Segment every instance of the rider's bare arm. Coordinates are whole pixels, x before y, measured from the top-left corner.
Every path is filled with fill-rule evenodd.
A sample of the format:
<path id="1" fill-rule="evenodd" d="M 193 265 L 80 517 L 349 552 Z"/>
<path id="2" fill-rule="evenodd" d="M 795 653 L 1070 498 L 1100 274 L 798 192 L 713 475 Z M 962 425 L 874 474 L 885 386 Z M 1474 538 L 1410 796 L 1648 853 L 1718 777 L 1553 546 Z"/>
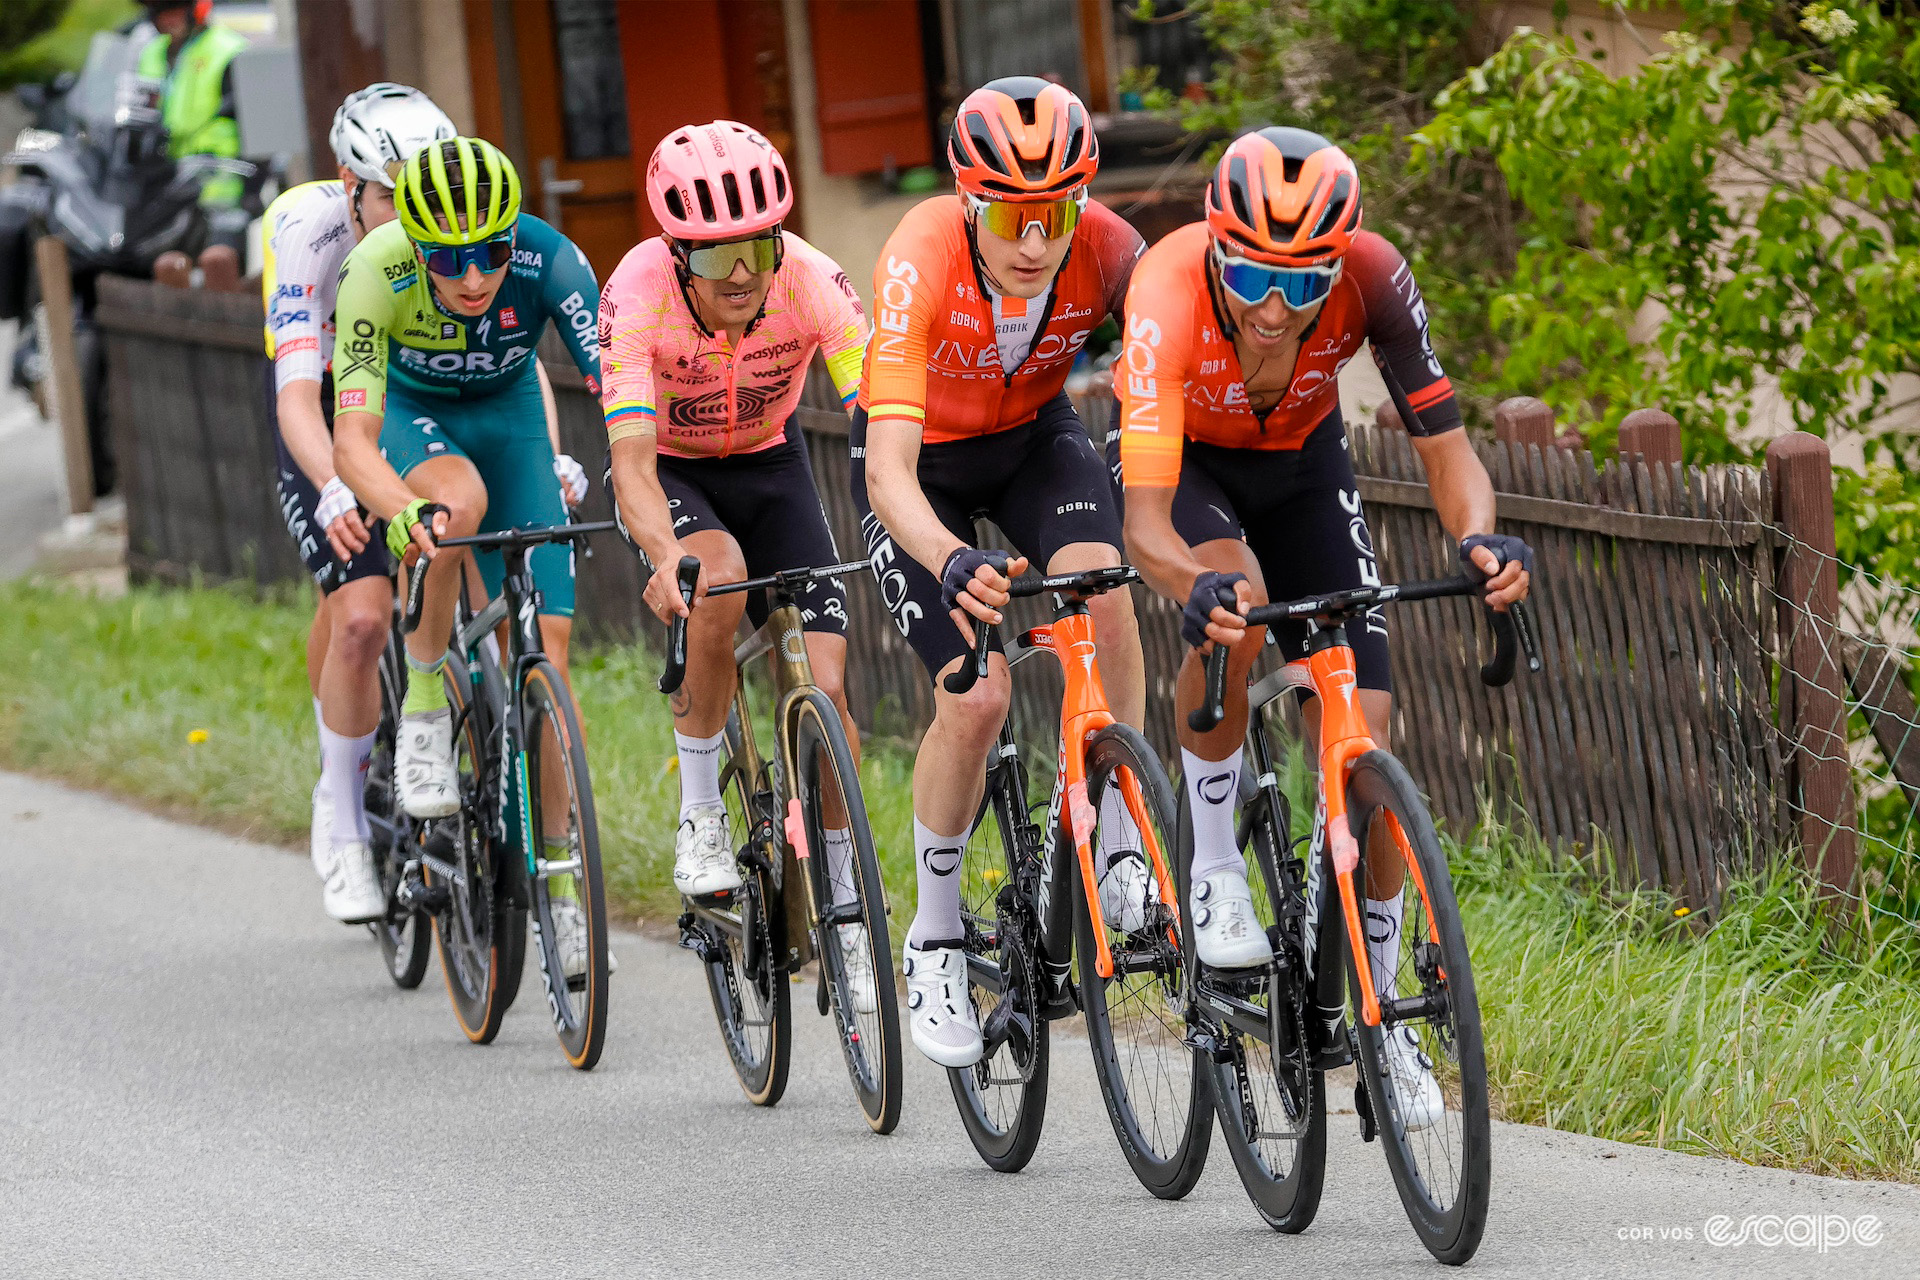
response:
<path id="1" fill-rule="evenodd" d="M 689 614 L 688 607 L 679 594 L 676 575 L 678 563 L 685 552 L 675 535 L 670 505 L 658 476 L 656 437 L 651 427 L 623 435 L 611 442 L 611 469 L 617 507 L 634 544 L 641 549 L 654 569 L 643 594 L 647 604 L 662 621 Z M 696 590 L 696 599 L 705 594 L 709 584 L 704 565 Z"/>
<path id="2" fill-rule="evenodd" d="M 336 414 L 332 460 L 340 476 L 367 509 L 383 519 L 391 519 L 417 497 L 381 454 L 378 442 L 382 427 L 381 415 L 363 411 L 350 411 Z"/>

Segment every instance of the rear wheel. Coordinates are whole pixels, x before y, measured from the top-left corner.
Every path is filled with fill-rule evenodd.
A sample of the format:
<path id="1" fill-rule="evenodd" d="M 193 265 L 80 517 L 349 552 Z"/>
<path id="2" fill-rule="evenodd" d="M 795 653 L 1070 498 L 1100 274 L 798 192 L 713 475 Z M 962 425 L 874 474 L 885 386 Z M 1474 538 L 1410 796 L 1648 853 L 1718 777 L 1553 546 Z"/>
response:
<path id="1" fill-rule="evenodd" d="M 1290 840 L 1288 806 L 1276 783 L 1269 782 L 1250 791 L 1241 820 L 1255 912 L 1283 963 L 1245 976 L 1214 973 L 1206 980 L 1235 1001 L 1238 1016 L 1219 1029 L 1230 1059 L 1213 1064 L 1216 1110 L 1223 1139 L 1254 1207 L 1269 1225 L 1288 1234 L 1303 1231 L 1316 1216 L 1324 1181 L 1326 1150 L 1324 1081 L 1311 1058 L 1305 1020 L 1311 990 L 1298 935 L 1304 913 L 1305 874 Z"/>
<path id="2" fill-rule="evenodd" d="M 1110 978 L 1098 974 L 1096 938 L 1082 893 L 1075 887 L 1073 904 L 1080 985 L 1095 1067 L 1112 1124 L 1126 1158 L 1141 1183 L 1158 1198 L 1177 1199 L 1191 1191 L 1204 1169 L 1211 1133 L 1211 1074 L 1203 1051 L 1187 1045 L 1188 976 L 1186 927 L 1179 913 L 1151 892 L 1146 927 L 1130 933 L 1102 924 L 1115 966 Z M 1088 784 L 1084 802 L 1097 814 L 1106 788 L 1125 785 L 1136 788 L 1146 818 L 1140 834 L 1157 842 L 1164 859 L 1175 849 L 1178 829 L 1172 788 L 1156 755 L 1138 732 L 1123 724 L 1102 729 L 1087 743 Z M 1107 834 L 1095 829 L 1095 846 Z"/>
<path id="3" fill-rule="evenodd" d="M 776 879 L 781 862 L 771 799 L 763 778 L 752 776 L 741 756 L 742 739 L 737 719 L 730 717 L 725 736 L 727 756 L 721 771 L 721 788 L 728 815 L 730 846 L 736 851 L 743 883 L 739 890 L 698 900 L 692 927 L 700 931 L 710 994 L 724 1042 L 743 1090 L 754 1105 L 773 1106 L 784 1094 L 791 1060 L 791 1000 L 785 965 L 785 912 Z"/>
<path id="4" fill-rule="evenodd" d="M 469 713 L 466 667 L 450 655 L 444 675 L 458 729 L 453 740 L 461 803 L 458 814 L 427 824 L 422 842 L 423 876 L 430 888 L 445 885 L 449 901 L 436 917 L 436 935 L 448 993 L 462 1031 L 472 1043 L 491 1043 L 517 992 L 525 956 L 526 913 L 513 901 L 495 865 L 498 858 L 521 856 L 516 850 L 495 844 L 487 819 L 486 799 L 493 782 L 480 716 Z"/>
<path id="5" fill-rule="evenodd" d="M 1386 751 L 1374 750 L 1355 763 L 1347 779 L 1350 823 L 1364 859 L 1355 879 L 1363 877 L 1368 849 L 1389 840 L 1406 866 L 1402 926 L 1382 1004 L 1381 1025 L 1371 1027 L 1355 1016 L 1360 1052 L 1358 1064 L 1393 1178 L 1412 1225 L 1428 1250 L 1443 1263 L 1462 1264 L 1473 1256 L 1485 1230 L 1490 1193 L 1490 1123 L 1482 1030 L 1470 960 L 1445 858 L 1425 804 L 1403 765 Z M 1406 1068 L 1415 1059 L 1431 1074 L 1431 1085 Z M 1356 980 L 1354 1006 L 1361 1006 Z"/>
<path id="6" fill-rule="evenodd" d="M 557 669 L 543 660 L 529 669 L 522 684 L 522 705 L 527 739 L 525 780 L 532 820 L 527 826 L 541 845 L 530 897 L 533 938 L 556 1031 L 569 1063 L 580 1071 L 594 1068 L 604 1047 L 609 1003 L 609 969 L 606 904 L 593 796 L 584 743 L 573 700 Z M 568 956 L 559 945 L 575 928 L 584 932 L 584 956 L 573 956 L 576 972 L 567 972 Z"/>
<path id="7" fill-rule="evenodd" d="M 975 1066 L 949 1070 L 949 1080 L 966 1133 L 987 1166 L 1001 1172 L 1017 1172 L 1032 1160 L 1045 1120 L 1050 1050 L 1047 1022 L 1041 1010 L 1043 977 L 1039 971 L 1038 928 L 1028 882 L 1037 876 L 1038 836 L 1028 821 L 1023 776 L 1015 759 L 990 773 L 986 803 L 994 821 L 978 821 L 962 857 L 960 897 L 971 993 L 990 1050 Z"/>
<path id="8" fill-rule="evenodd" d="M 799 705 L 796 736 L 796 790 L 802 811 L 815 908 L 821 913 L 816 946 L 852 1083 L 867 1122 L 876 1133 L 891 1133 L 898 1123 L 902 1094 L 900 1029 L 885 894 L 857 773 L 836 708 L 824 695 L 817 694 Z M 829 811 L 838 814 L 852 852 L 844 875 L 836 880 L 826 836 Z M 855 989 L 848 974 L 842 939 L 850 940 L 874 977 L 870 994 Z"/>

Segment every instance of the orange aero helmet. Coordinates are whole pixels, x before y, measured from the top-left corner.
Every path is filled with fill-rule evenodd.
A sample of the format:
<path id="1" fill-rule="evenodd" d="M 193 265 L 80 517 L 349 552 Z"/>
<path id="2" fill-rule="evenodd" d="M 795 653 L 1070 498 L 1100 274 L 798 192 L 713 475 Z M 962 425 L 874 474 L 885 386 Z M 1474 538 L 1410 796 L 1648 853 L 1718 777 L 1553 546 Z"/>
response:
<path id="1" fill-rule="evenodd" d="M 1237 138 L 1221 157 L 1206 188 L 1206 220 L 1215 239 L 1236 246 L 1248 259 L 1286 266 L 1311 266 L 1339 259 L 1349 250 L 1362 221 L 1357 169 L 1345 152 L 1321 135 L 1297 128 L 1269 127 Z"/>
<path id="2" fill-rule="evenodd" d="M 948 139 L 949 160 L 961 190 L 982 198 L 1012 201 L 1058 199 L 1089 181 L 1098 169 L 1098 146 L 1089 114 L 1080 99 L 1064 86 L 1026 75 L 996 79 L 969 94 L 958 107 Z"/>

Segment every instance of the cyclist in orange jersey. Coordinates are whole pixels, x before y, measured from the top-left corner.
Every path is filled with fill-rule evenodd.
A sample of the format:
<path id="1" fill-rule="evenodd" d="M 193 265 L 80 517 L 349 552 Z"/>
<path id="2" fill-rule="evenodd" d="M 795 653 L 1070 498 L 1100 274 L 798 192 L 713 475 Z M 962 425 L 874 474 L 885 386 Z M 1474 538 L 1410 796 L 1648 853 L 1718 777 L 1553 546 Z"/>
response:
<path id="1" fill-rule="evenodd" d="M 1233 820 L 1247 712 L 1246 680 L 1265 635 L 1243 621 L 1250 606 L 1380 581 L 1339 410 L 1337 372 L 1367 342 L 1424 465 L 1440 520 L 1460 544 L 1460 559 L 1489 575 L 1488 600 L 1503 609 L 1527 595 L 1532 553 L 1519 538 L 1495 534 L 1495 491 L 1465 432 L 1450 384 L 1432 350 L 1422 296 L 1404 259 L 1383 237 L 1362 230 L 1358 176 L 1349 157 L 1325 138 L 1300 129 L 1268 128 L 1238 138 L 1223 155 L 1207 188 L 1207 220 L 1174 231 L 1145 254 L 1129 288 L 1126 344 L 1116 374 L 1121 432 L 1108 448 L 1116 479 L 1123 482 L 1127 552 L 1154 590 L 1184 606 L 1182 636 L 1196 649 L 1208 642 L 1232 645 L 1224 721 L 1208 734 L 1192 733 L 1184 717 L 1203 699 L 1202 663 L 1191 652 L 1181 670 L 1176 697 L 1185 780 L 1194 821 L 1193 908 L 1196 952 L 1203 963 L 1236 968 L 1267 963 L 1268 941 L 1254 916 Z M 1360 704 L 1376 740 L 1386 743 L 1391 699 L 1386 626 L 1376 614 L 1348 629 L 1356 654 Z M 1377 979 L 1389 978 L 1399 943 L 1401 871 L 1397 857 L 1375 857 L 1368 866 L 1369 937 Z M 1406 1098 L 1438 1091 L 1414 1043 L 1395 1040 L 1397 1070 L 1414 1074 Z M 1288 660 L 1305 657 L 1312 639 L 1303 622 L 1274 636 Z M 1317 731 L 1317 705 L 1304 707 L 1310 731 Z"/>
<path id="2" fill-rule="evenodd" d="M 1096 325 L 1118 311 L 1143 242 L 1122 219 L 1086 196 L 1099 154 L 1089 114 L 1072 92 L 1034 77 L 991 81 L 961 103 L 947 144 L 959 194 L 925 201 L 904 217 L 876 263 L 873 325 L 852 432 L 852 487 L 884 603 L 934 679 L 935 718 L 920 746 L 914 780 L 918 908 L 903 951 L 913 1041 L 929 1058 L 952 1068 L 977 1062 L 983 1047 L 961 951 L 958 866 L 982 794 L 987 756 L 1007 712 L 1010 686 L 1004 659 L 995 655 L 988 677 L 963 696 L 947 693 L 938 677 L 959 667 L 971 645 L 972 618 L 998 622 L 1011 580 L 1033 563 L 1051 574 L 1118 565 L 1121 534 L 1114 496 L 1099 458 L 1064 391 L 1067 373 Z M 1105 681 L 1116 717 L 1138 726 L 1145 708 L 1138 631 L 1126 591 L 1091 601 Z M 1142 918 L 1149 889 L 1138 837 L 1114 789 L 1102 823 L 1102 898 L 1113 920 Z M 974 547 L 974 520 L 989 516 L 1019 550 L 1015 557 Z"/>

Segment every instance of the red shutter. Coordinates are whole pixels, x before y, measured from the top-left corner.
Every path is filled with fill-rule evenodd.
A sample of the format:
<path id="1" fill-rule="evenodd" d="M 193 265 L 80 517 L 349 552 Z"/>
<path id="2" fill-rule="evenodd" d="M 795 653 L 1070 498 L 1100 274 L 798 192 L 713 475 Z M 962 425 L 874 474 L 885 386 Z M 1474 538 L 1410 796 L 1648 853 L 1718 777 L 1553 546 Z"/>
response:
<path id="1" fill-rule="evenodd" d="M 812 0 L 808 7 L 822 149 L 822 170 L 829 174 L 860 174 L 882 170 L 890 163 L 900 170 L 930 163 L 932 159 L 918 5 L 897 0 Z"/>

